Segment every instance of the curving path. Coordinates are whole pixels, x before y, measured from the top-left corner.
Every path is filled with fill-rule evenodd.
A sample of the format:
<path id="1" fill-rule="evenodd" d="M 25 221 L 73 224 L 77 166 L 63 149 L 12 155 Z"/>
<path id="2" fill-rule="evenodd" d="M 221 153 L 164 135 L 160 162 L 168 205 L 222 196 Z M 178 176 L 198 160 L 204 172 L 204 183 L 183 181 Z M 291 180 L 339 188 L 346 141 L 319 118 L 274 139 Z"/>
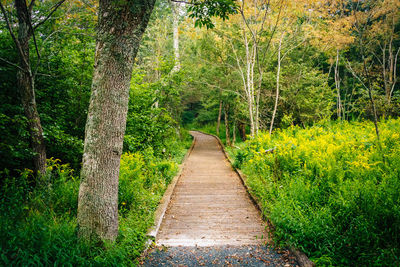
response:
<path id="1" fill-rule="evenodd" d="M 168 246 L 190 246 L 235 245 L 251 245 L 265 243 L 266 239 L 265 225 L 259 212 L 249 198 L 245 189 L 238 176 L 232 169 L 215 137 L 198 132 L 190 132 L 196 139 L 194 149 L 186 160 L 183 172 L 176 186 L 156 239 L 156 244 Z"/>
<path id="2" fill-rule="evenodd" d="M 278 251 L 265 245 L 268 241 L 266 229 L 260 213 L 250 199 L 238 176 L 226 159 L 218 142 L 215 137 L 198 132 L 190 132 L 195 138 L 195 145 L 190 155 L 186 160 L 182 174 L 176 185 L 156 238 L 156 243 L 158 247 L 154 248 L 141 264 L 145 266 L 283 266 L 297 266 L 293 256 L 287 251 Z"/>

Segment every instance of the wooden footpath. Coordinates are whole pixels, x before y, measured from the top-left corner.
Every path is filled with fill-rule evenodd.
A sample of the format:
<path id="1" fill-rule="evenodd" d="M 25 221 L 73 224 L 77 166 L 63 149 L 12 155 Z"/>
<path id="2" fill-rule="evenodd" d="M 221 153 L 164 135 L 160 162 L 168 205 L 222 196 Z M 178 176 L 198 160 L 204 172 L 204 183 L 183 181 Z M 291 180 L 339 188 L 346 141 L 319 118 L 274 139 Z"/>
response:
<path id="1" fill-rule="evenodd" d="M 156 238 L 156 245 L 175 246 L 204 246 L 227 245 L 252 245 L 267 243 L 266 226 L 262 219 L 259 211 L 250 199 L 239 177 L 232 169 L 215 137 L 197 132 L 190 132 L 196 138 L 193 150 L 187 159 L 182 173 L 175 187 Z"/>

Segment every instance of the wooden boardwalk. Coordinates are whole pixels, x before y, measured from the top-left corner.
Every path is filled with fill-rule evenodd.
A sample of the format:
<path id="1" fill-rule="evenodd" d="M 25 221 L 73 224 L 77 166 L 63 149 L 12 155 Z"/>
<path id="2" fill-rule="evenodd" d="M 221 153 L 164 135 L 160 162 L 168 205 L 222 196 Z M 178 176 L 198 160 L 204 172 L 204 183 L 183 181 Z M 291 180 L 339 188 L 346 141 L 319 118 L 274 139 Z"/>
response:
<path id="1" fill-rule="evenodd" d="M 194 149 L 186 160 L 183 172 L 176 185 L 175 189 L 156 238 L 156 245 L 175 246 L 196 246 L 233 245 L 252 245 L 266 243 L 265 223 L 262 221 L 260 213 L 249 198 L 238 176 L 232 169 L 229 163 L 224 156 L 222 149 L 214 137 L 197 132 L 190 132 L 196 139 Z"/>

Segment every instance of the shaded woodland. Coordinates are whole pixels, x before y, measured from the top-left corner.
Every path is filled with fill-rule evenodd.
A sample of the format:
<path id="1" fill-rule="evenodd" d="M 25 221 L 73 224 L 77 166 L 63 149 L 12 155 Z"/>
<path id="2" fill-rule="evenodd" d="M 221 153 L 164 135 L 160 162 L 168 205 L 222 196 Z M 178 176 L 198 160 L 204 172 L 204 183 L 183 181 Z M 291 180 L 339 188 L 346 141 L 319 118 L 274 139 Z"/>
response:
<path id="1" fill-rule="evenodd" d="M 400 260 L 400 124 L 398 118 L 400 114 L 400 1 L 396 0 L 274 0 L 136 1 L 48 0 L 40 1 L 2 0 L 0 19 L 0 262 L 5 265 L 52 265 L 57 264 L 88 265 L 133 265 L 145 247 L 147 229 L 151 226 L 155 209 L 192 141 L 188 130 L 196 129 L 217 135 L 222 139 L 235 163 L 248 177 L 250 191 L 264 203 L 262 211 L 274 226 L 276 245 L 300 248 L 318 265 L 398 265 Z"/>

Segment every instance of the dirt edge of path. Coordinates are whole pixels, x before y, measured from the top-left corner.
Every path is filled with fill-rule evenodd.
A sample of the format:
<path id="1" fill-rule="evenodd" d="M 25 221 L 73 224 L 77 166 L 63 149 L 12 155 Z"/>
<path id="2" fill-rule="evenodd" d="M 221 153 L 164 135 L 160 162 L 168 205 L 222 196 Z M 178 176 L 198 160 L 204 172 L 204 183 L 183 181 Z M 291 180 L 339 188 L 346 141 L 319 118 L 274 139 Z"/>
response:
<path id="1" fill-rule="evenodd" d="M 258 199 L 250 193 L 250 191 L 246 183 L 247 178 L 246 177 L 240 170 L 234 167 L 233 168 L 233 163 L 231 158 L 229 156 L 225 149 L 224 145 L 218 136 L 200 131 L 196 130 L 197 132 L 211 136 L 215 138 L 218 142 L 221 148 L 226 159 L 227 159 L 231 166 L 233 170 L 237 173 L 251 200 L 257 208 L 261 213 L 263 219 L 267 222 L 268 228 L 268 232 L 273 232 L 274 227 L 273 225 L 268 218 L 265 217 L 262 211 L 261 205 Z M 289 247 L 290 252 L 295 256 L 298 263 L 301 267 L 316 267 L 315 263 L 311 261 L 305 253 L 295 248 L 291 247 Z"/>

